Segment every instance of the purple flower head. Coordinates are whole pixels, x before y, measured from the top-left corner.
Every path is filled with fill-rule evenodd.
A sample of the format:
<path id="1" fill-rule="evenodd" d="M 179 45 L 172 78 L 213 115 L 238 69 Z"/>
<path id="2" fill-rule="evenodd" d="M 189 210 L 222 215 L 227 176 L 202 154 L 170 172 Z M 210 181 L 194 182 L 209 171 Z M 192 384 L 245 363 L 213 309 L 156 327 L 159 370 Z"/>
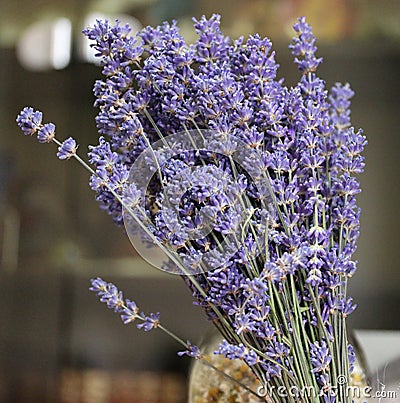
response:
<path id="1" fill-rule="evenodd" d="M 254 350 L 250 350 L 244 355 L 243 360 L 248 364 L 246 365 L 253 366 L 259 363 L 260 361 L 260 359 L 256 352 Z"/>
<path id="2" fill-rule="evenodd" d="M 278 282 L 281 278 L 281 271 L 279 267 L 275 262 L 267 261 L 264 268 L 263 272 L 263 276 L 265 280 L 273 282 Z"/>
<path id="3" fill-rule="evenodd" d="M 100 296 L 105 293 L 107 292 L 107 282 L 102 279 L 99 277 L 96 278 L 91 280 L 91 282 L 92 286 L 88 289 L 98 294 Z"/>
<path id="4" fill-rule="evenodd" d="M 243 344 L 236 345 L 232 344 L 231 344 L 225 340 L 223 340 L 220 344 L 218 348 L 219 349 L 214 352 L 214 354 L 222 355 L 231 360 L 236 359 L 243 359 L 248 352 L 248 351 L 244 346 Z"/>
<path id="5" fill-rule="evenodd" d="M 312 372 L 326 372 L 329 370 L 329 366 L 332 360 L 332 356 L 330 355 L 328 346 L 325 340 L 321 340 L 321 342 L 316 341 L 316 342 L 310 344 L 310 348 L 311 360 L 313 367 Z"/>
<path id="6" fill-rule="evenodd" d="M 78 147 L 77 146 L 76 141 L 71 137 L 67 139 L 59 146 L 57 156 L 60 160 L 64 160 L 69 159 L 75 155 Z"/>
<path id="7" fill-rule="evenodd" d="M 52 142 L 55 136 L 55 125 L 52 123 L 45 123 L 42 128 L 40 128 L 37 134 L 38 141 L 41 143 L 47 143 Z"/>
<path id="8" fill-rule="evenodd" d="M 192 358 L 199 359 L 203 358 L 200 350 L 198 346 L 194 345 L 192 345 L 190 341 L 187 341 L 187 345 L 188 349 L 187 350 L 178 352 L 178 356 L 181 356 L 186 355 Z"/>
<path id="9" fill-rule="evenodd" d="M 345 301 L 345 299 L 343 300 L 342 309 L 342 313 L 343 317 L 347 317 L 349 315 L 357 308 L 357 304 L 355 304 L 353 303 L 353 299 L 352 297 L 348 297 Z"/>
<path id="10" fill-rule="evenodd" d="M 297 38 L 293 38 L 293 43 L 290 47 L 294 56 L 296 55 L 295 62 L 298 66 L 299 70 L 304 73 L 311 72 L 315 71 L 320 63 L 322 62 L 322 58 L 316 58 L 315 53 L 317 49 L 315 45 L 316 39 L 312 32 L 311 26 L 307 23 L 305 17 L 301 17 L 296 21 L 298 21 L 293 27 L 297 34 Z"/>
<path id="11" fill-rule="evenodd" d="M 351 374 L 354 370 L 356 360 L 356 356 L 354 348 L 351 344 L 348 344 L 348 358 L 350 367 L 349 369 Z"/>
<path id="12" fill-rule="evenodd" d="M 99 277 L 91 280 L 91 285 L 90 290 L 96 293 L 99 297 L 101 302 L 105 303 L 108 308 L 112 309 L 116 312 L 120 313 L 123 311 L 124 305 L 123 294 L 117 288 L 114 284 L 106 282 Z"/>
<path id="13" fill-rule="evenodd" d="M 139 190 L 137 188 L 135 184 L 131 184 L 129 185 L 123 189 L 123 194 L 122 198 L 125 206 L 128 208 L 132 209 L 138 205 L 140 201 L 141 194 Z"/>
<path id="14" fill-rule="evenodd" d="M 220 16 L 215 14 L 209 19 L 204 16 L 199 20 L 193 19 L 195 23 L 194 26 L 199 37 L 199 39 L 196 45 L 197 61 L 206 63 L 223 60 L 227 57 L 229 38 L 223 35 L 220 29 Z"/>
<path id="15" fill-rule="evenodd" d="M 132 322 L 138 318 L 140 316 L 138 315 L 139 309 L 135 302 L 128 299 L 127 298 L 125 302 L 125 306 L 123 309 L 121 314 L 121 318 L 124 324 L 127 324 Z"/>
<path id="16" fill-rule="evenodd" d="M 142 329 L 147 332 L 158 327 L 159 325 L 160 313 L 150 313 L 149 317 L 142 314 L 143 319 L 144 318 L 142 323 L 136 324 L 137 328 Z"/>
<path id="17" fill-rule="evenodd" d="M 255 322 L 251 319 L 249 315 L 236 315 L 234 325 L 236 328 L 236 332 L 239 336 L 242 333 L 247 333 L 254 329 L 254 326 Z"/>
<path id="18" fill-rule="evenodd" d="M 25 107 L 20 113 L 17 117 L 16 121 L 18 125 L 21 129 L 25 135 L 32 135 L 36 133 L 42 126 L 42 112 L 38 111 L 34 111 L 33 107 Z"/>

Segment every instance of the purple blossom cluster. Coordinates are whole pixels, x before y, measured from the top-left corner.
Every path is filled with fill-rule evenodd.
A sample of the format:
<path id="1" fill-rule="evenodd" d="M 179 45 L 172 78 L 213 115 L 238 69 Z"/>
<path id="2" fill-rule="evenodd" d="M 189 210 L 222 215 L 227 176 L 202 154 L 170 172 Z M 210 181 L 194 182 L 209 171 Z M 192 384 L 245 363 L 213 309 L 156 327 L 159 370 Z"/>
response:
<path id="1" fill-rule="evenodd" d="M 31 107 L 25 107 L 16 118 L 17 124 L 25 135 L 36 135 L 39 142 L 42 143 L 49 143 L 54 142 L 59 145 L 57 156 L 62 160 L 68 159 L 76 155 L 77 147 L 76 141 L 71 137 L 60 143 L 55 137 L 55 125 L 52 123 L 42 123 L 43 116 L 41 111 L 36 111 Z"/>
<path id="2" fill-rule="evenodd" d="M 143 313 L 139 313 L 139 309 L 134 301 L 128 299 L 124 299 L 123 294 L 113 283 L 108 283 L 99 277 L 91 280 L 91 285 L 90 290 L 97 294 L 101 302 L 105 303 L 109 309 L 112 309 L 121 316 L 121 318 L 124 324 L 128 324 L 137 320 L 140 322 L 136 324 L 137 328 L 149 331 L 159 326 L 160 317 L 160 313 L 150 313 L 148 316 Z"/>
<path id="3" fill-rule="evenodd" d="M 42 124 L 42 112 L 38 111 L 34 111 L 34 109 L 30 107 L 25 107 L 17 117 L 17 123 L 25 135 L 37 135 L 38 142 L 45 143 L 50 142 L 53 140 L 55 133 L 55 125 L 51 123 Z"/>
<path id="4" fill-rule="evenodd" d="M 353 93 L 348 84 L 335 84 L 330 90 L 315 72 L 322 60 L 316 56 L 316 40 L 304 17 L 294 25 L 296 35 L 290 47 L 301 75 L 297 85 L 288 88 L 277 76 L 278 68 L 270 40 L 256 34 L 233 41 L 221 32 L 219 15 L 193 21 L 199 39 L 193 44 L 187 44 L 175 23 L 145 28 L 133 37 L 129 27 L 102 21 L 84 31 L 101 59 L 104 78 L 95 84 L 99 145 L 90 147 L 89 158 L 94 170 L 90 183 L 102 208 L 120 225 L 123 221 L 123 207 L 136 214 L 147 229 L 147 238 L 163 246 L 173 258 L 171 265 L 180 265 L 192 276 L 183 276 L 195 299 L 225 338 L 216 353 L 231 359 L 243 359 L 260 380 L 280 383 L 292 379 L 319 386 L 322 391 L 336 385 L 335 376 L 347 373 L 354 360 L 353 348 L 347 343 L 345 319 L 355 308 L 352 298 L 346 295 L 347 281 L 356 272 L 357 262 L 352 259 L 359 233 L 360 210 L 355 200 L 360 188 L 357 176 L 364 168 L 363 150 L 366 140 L 361 130 L 356 131 L 350 123 L 350 101 Z M 91 287 L 108 306 L 122 315 L 125 323 L 138 317 L 135 304 L 123 300 L 121 292 L 97 278 Z M 41 125 L 42 114 L 26 107 L 17 120 L 25 134 L 38 134 L 39 141 L 47 142 L 54 137 L 54 124 Z M 147 168 L 151 174 L 145 189 L 132 182 L 132 172 Z M 76 143 L 69 139 L 60 146 L 59 158 L 67 158 L 76 152 Z M 158 322 L 158 315 L 150 315 L 139 325 L 149 331 Z M 183 354 L 198 358 L 200 351 L 191 344 Z M 180 132 L 192 146 L 183 146 L 176 136 Z M 345 402 L 340 393 L 338 398 L 326 395 L 327 401 Z"/>
<path id="5" fill-rule="evenodd" d="M 178 30 L 176 23 L 146 28 L 135 37 L 129 36 L 128 28 L 99 21 L 95 27 L 85 32 L 101 56 L 105 79 L 95 84 L 96 105 L 100 110 L 97 120 L 101 143 L 90 152 L 92 161 L 103 177 L 124 177 L 139 155 L 153 143 L 174 133 L 204 129 L 213 131 L 214 136 L 203 153 L 175 150 L 169 145 L 171 153 L 159 158 L 159 176 L 146 189 L 152 196 L 146 203 L 146 213 L 152 223 L 156 238 L 181 256 L 183 264 L 192 268 L 213 262 L 216 269 L 185 279 L 198 301 L 226 338 L 217 352 L 229 358 L 241 358 L 266 378 L 281 376 L 283 367 L 294 374 L 293 354 L 301 354 L 285 343 L 283 335 L 291 336 L 299 324 L 306 327 L 306 350 L 310 349 L 311 371 L 319 374 L 319 383 L 323 385 L 332 360 L 332 345 L 335 341 L 334 319 L 340 321 L 354 310 L 352 299 L 346 297 L 344 284 L 357 268 L 352 258 L 359 232 L 359 211 L 355 197 L 360 190 L 355 175 L 363 171 L 364 163 L 361 154 L 366 141 L 361 131 L 355 131 L 350 122 L 350 99 L 353 93 L 348 84 L 337 84 L 328 92 L 324 81 L 315 74 L 322 59 L 316 57 L 315 37 L 303 17 L 293 26 L 297 34 L 291 47 L 298 68 L 303 73 L 297 85 L 289 88 L 276 76 L 278 67 L 269 40 L 256 35 L 232 41 L 221 33 L 218 15 L 208 19 L 202 18 L 194 24 L 199 37 L 195 45 L 187 45 Z M 220 259 L 218 247 L 227 234 L 240 232 L 243 212 L 253 208 L 250 229 L 230 259 Z M 122 210 L 105 189 L 96 188 L 102 205 L 120 222 Z M 189 232 L 201 229 L 200 210 L 214 217 L 213 230 L 206 236 L 194 238 Z M 254 151 L 245 156 L 241 167 L 228 157 L 237 152 L 239 145 Z M 328 340 L 311 341 L 313 330 L 322 327 Z M 165 188 L 173 187 L 176 202 L 165 203 Z M 203 165 L 200 175 L 194 178 L 189 168 Z M 235 177 L 235 189 L 229 189 L 225 177 Z M 180 193 L 176 183 L 191 182 Z M 267 243 L 259 244 L 260 235 L 267 236 Z M 284 294 L 290 295 L 294 302 L 282 300 Z M 206 261 L 205 253 L 214 250 L 213 256 Z M 257 351 L 247 346 L 260 346 Z M 274 208 L 266 208 L 265 200 Z"/>

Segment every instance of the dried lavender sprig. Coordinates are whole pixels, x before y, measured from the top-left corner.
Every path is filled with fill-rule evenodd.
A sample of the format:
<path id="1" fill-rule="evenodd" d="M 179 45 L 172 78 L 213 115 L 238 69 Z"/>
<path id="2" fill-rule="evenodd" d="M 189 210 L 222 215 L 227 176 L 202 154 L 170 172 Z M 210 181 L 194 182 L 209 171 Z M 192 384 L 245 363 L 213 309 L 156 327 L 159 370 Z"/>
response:
<path id="1" fill-rule="evenodd" d="M 62 142 L 59 141 L 55 136 L 55 125 L 51 123 L 42 124 L 42 112 L 36 111 L 31 107 L 25 107 L 17 117 L 17 124 L 26 135 L 30 135 L 37 134 L 38 140 L 41 142 L 46 143 L 53 142 L 59 146 L 58 149 L 57 157 L 62 160 L 67 160 L 74 157 L 81 165 L 93 175 L 102 180 L 103 178 L 99 177 L 98 173 L 80 157 L 77 153 L 78 148 L 75 140 L 71 137 Z M 114 191 L 110 184 L 104 181 L 104 185 L 114 196 L 120 203 L 126 207 L 134 219 L 141 225 L 143 230 L 148 234 L 157 245 L 165 251 L 164 247 L 144 225 L 141 220 L 137 217 L 136 213 L 132 210 L 132 203 L 125 204 L 123 197 Z M 51 125 L 52 129 L 51 133 L 46 135 L 48 131 L 46 125 Z M 170 258 L 174 258 L 173 256 L 169 256 Z M 41 141 L 44 137 L 46 139 Z M 136 207 L 136 204 L 133 207 Z"/>
<path id="2" fill-rule="evenodd" d="M 88 290 L 95 292 L 99 297 L 101 302 L 105 303 L 109 309 L 113 309 L 115 313 L 119 313 L 124 324 L 132 323 L 137 320 L 141 322 L 136 325 L 139 329 L 143 328 L 146 332 L 156 328 L 160 325 L 159 321 L 160 317 L 160 313 L 151 313 L 147 315 L 143 313 L 139 313 L 139 309 L 134 301 L 128 299 L 124 299 L 123 294 L 114 284 L 105 281 L 99 277 L 98 277 L 91 280 L 91 286 Z"/>
<path id="3" fill-rule="evenodd" d="M 261 397 L 258 393 L 254 391 L 246 385 L 229 375 L 219 369 L 212 364 L 201 351 L 198 346 L 194 345 L 189 341 L 185 341 L 160 323 L 160 313 L 151 313 L 148 315 L 140 312 L 139 308 L 135 302 L 129 299 L 125 299 L 122 292 L 112 283 L 106 281 L 99 277 L 91 279 L 91 286 L 89 290 L 96 293 L 102 303 L 106 304 L 108 308 L 119 314 L 124 324 L 130 324 L 136 321 L 141 321 L 135 325 L 138 329 L 142 329 L 147 332 L 158 328 L 185 348 L 185 350 L 177 353 L 180 356 L 186 355 L 199 361 L 204 365 L 209 367 L 230 381 L 237 384 L 257 397 Z"/>
<path id="4" fill-rule="evenodd" d="M 45 143 L 53 142 L 59 146 L 57 156 L 62 160 L 68 160 L 72 158 L 76 159 L 81 165 L 93 175 L 102 180 L 104 179 L 86 163 L 77 153 L 78 148 L 74 139 L 70 137 L 62 143 L 55 136 L 55 124 L 42 124 L 42 112 L 36 111 L 31 107 L 25 107 L 17 117 L 17 124 L 26 135 L 32 135 L 37 134 L 39 141 L 42 132 L 48 133 Z M 128 203 L 125 203 L 124 196 L 119 195 L 107 181 L 104 181 L 103 184 L 113 195 L 118 201 L 122 205 L 126 208 L 129 213 L 152 240 L 152 241 L 164 251 L 170 259 L 179 266 L 183 273 L 186 273 L 190 281 L 205 298 L 207 296 L 196 280 L 181 261 L 179 256 L 177 256 L 164 246 L 145 225 L 142 221 L 140 217 L 147 217 L 143 212 L 139 218 L 133 209 L 131 203 L 130 193 L 128 193 Z M 227 322 L 227 318 L 223 317 L 217 308 L 211 303 L 210 307 L 219 318 L 222 325 L 225 325 L 226 329 L 231 328 Z M 48 130 L 46 125 L 51 125 L 51 132 Z M 135 204 L 134 208 L 138 207 Z"/>

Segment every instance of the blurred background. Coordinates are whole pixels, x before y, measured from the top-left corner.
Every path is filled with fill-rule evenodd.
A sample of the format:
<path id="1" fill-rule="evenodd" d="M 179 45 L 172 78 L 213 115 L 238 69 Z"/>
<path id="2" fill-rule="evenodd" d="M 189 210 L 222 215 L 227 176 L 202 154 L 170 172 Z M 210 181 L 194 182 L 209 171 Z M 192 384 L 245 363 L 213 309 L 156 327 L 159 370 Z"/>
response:
<path id="1" fill-rule="evenodd" d="M 220 13 L 224 32 L 234 37 L 258 32 L 271 38 L 281 67 L 278 76 L 285 77 L 287 84 L 294 84 L 299 77 L 287 46 L 292 35 L 291 26 L 298 16 L 305 15 L 313 27 L 324 62 L 319 71 L 329 86 L 338 81 L 349 82 L 356 93 L 352 106 L 353 125 L 364 128 L 369 142 L 366 152 L 367 168 L 361 179 L 363 191 L 358 200 L 362 208 L 361 233 L 357 254 L 359 269 L 349 289 L 359 307 L 349 320 L 352 328 L 398 330 L 400 326 L 399 196 L 400 106 L 400 1 L 393 0 L 192 0 L 0 0 L 0 402 L 185 402 L 189 359 L 175 357 L 178 346 L 159 333 L 145 334 L 121 323 L 119 318 L 106 310 L 88 290 L 89 278 L 100 275 L 117 284 L 146 311 L 162 311 L 163 321 L 185 339 L 197 342 L 211 330 L 201 311 L 192 305 L 190 294 L 180 279 L 149 266 L 136 255 L 123 229 L 115 227 L 107 215 L 100 211 L 88 186 L 88 176 L 76 163 L 60 163 L 55 156 L 56 149 L 22 136 L 14 122 L 18 112 L 28 104 L 45 112 L 45 119 L 56 122 L 59 136 L 65 138 L 71 135 L 79 139 L 81 153 L 85 152 L 87 145 L 97 143 L 92 87 L 100 72 L 80 31 L 97 18 L 119 19 L 129 22 L 135 30 L 167 20 L 178 19 L 182 32 L 189 41 L 194 37 L 190 17 Z"/>

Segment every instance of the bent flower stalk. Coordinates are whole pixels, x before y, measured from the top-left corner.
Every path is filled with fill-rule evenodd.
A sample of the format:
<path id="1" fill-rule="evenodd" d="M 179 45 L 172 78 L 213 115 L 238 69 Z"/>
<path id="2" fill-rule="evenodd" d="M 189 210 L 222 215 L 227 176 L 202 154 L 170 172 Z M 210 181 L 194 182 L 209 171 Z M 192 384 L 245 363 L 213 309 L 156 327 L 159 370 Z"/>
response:
<path id="1" fill-rule="evenodd" d="M 347 338 L 346 318 L 355 308 L 352 298 L 347 295 L 347 282 L 356 270 L 357 263 L 352 259 L 359 233 L 360 210 L 355 200 L 360 188 L 356 176 L 365 168 L 362 153 L 366 140 L 361 131 L 355 131 L 350 122 L 350 102 L 353 92 L 348 85 L 335 84 L 329 91 L 316 72 L 322 60 L 316 56 L 315 36 L 304 18 L 299 18 L 294 27 L 296 35 L 290 47 L 300 74 L 298 83 L 290 88 L 277 78 L 278 68 L 270 40 L 257 35 L 233 40 L 221 33 L 219 15 L 193 21 L 199 39 L 193 44 L 186 44 L 175 23 L 145 28 L 136 35 L 131 35 L 129 26 L 101 21 L 84 31 L 101 60 L 104 78 L 96 82 L 94 88 L 99 144 L 89 148 L 89 164 L 78 156 L 76 140 L 70 138 L 61 143 L 55 136 L 55 124 L 42 122 L 42 113 L 29 107 L 24 108 L 16 120 L 25 135 L 36 135 L 41 143 L 57 143 L 59 159 L 76 159 L 91 173 L 90 184 L 100 205 L 119 226 L 124 222 L 129 235 L 161 248 L 167 258 L 161 268 L 180 275 L 191 290 L 196 304 L 202 307 L 223 337 L 215 353 L 232 360 L 242 360 L 258 380 L 261 387 L 250 392 L 268 401 L 315 402 L 350 402 L 343 379 L 348 379 L 354 362 L 354 351 Z M 185 354 L 212 366 L 197 346 L 183 340 L 162 325 L 159 313 L 144 314 L 112 284 L 96 277 L 91 288 L 108 307 L 120 314 L 124 324 L 134 322 L 146 332 L 157 328 L 167 333 L 183 346 Z M 289 391 L 312 388 L 318 393 L 312 397 L 300 393 L 283 399 L 276 392 L 280 386 Z"/>

